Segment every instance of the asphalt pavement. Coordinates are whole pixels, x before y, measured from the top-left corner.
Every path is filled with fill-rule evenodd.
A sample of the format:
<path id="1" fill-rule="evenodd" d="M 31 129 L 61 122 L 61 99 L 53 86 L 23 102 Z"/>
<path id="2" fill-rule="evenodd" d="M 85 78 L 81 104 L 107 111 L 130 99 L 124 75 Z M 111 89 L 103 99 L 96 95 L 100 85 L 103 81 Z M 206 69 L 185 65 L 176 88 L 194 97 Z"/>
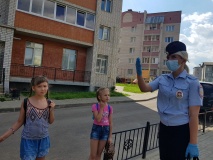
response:
<path id="1" fill-rule="evenodd" d="M 200 131 L 198 131 L 198 142 L 200 153 L 200 160 L 213 160 L 213 127 L 208 127 L 204 133 Z M 110 100 L 110 104 L 117 103 L 138 102 L 144 101 L 148 101 L 157 97 L 157 91 L 153 92 L 143 93 L 140 94 L 128 93 L 130 95 L 126 97 L 111 97 Z M 56 109 L 64 108 L 69 107 L 77 107 L 84 106 L 90 104 L 96 103 L 97 102 L 96 98 L 82 98 L 78 99 L 74 99 L 58 100 L 53 100 L 56 104 Z M 3 112 L 15 112 L 20 110 L 20 106 L 24 98 L 22 96 L 20 100 L 16 100 L 0 102 L 0 113 Z M 155 150 L 147 152 L 146 159 L 147 160 L 159 160 L 159 153 L 158 149 L 155 149 Z M 122 87 L 118 87 L 115 89 L 119 92 L 127 93 L 122 90 Z M 139 157 L 134 158 L 134 160 L 137 160 L 142 159 L 140 155 Z"/>

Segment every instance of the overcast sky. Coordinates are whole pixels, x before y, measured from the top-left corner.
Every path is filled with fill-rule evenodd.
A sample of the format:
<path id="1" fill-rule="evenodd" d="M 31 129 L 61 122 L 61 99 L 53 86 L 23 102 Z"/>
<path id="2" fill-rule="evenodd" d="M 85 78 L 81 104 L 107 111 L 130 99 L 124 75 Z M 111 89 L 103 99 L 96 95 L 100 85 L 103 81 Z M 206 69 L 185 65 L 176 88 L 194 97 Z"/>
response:
<path id="1" fill-rule="evenodd" d="M 145 9 L 149 13 L 163 12 L 174 11 L 182 11 L 182 17 L 180 35 L 180 41 L 184 42 L 187 47 L 187 51 L 189 54 L 189 63 L 187 63 L 190 69 L 190 73 L 193 73 L 193 68 L 198 66 L 204 62 L 213 62 L 213 0 L 123 0 L 123 5 L 122 12 L 126 11 L 131 8 L 133 11 L 137 11 L 144 12 Z"/>

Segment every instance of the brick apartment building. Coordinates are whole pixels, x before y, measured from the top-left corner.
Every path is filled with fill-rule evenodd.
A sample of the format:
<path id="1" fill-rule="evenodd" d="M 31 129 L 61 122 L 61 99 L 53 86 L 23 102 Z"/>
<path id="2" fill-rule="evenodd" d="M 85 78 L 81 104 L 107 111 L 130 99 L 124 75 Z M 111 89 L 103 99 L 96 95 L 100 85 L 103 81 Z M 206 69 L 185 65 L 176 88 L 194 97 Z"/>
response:
<path id="1" fill-rule="evenodd" d="M 17 88 L 21 90 L 25 90 L 29 87 L 29 83 L 32 77 L 38 75 L 45 75 L 49 80 L 52 90 L 66 90 L 71 91 L 78 90 L 91 91 L 100 86 L 111 87 L 115 85 L 116 79 L 116 56 L 117 56 L 121 14 L 122 6 L 122 0 L 58 0 L 0 0 L 0 85 L 4 92 L 8 92 L 12 88 Z"/>
<path id="2" fill-rule="evenodd" d="M 148 75 L 146 75 L 147 81 L 161 74 L 170 72 L 167 68 L 165 64 L 166 60 L 165 48 L 167 44 L 173 41 L 179 40 L 180 27 L 181 21 L 181 11 L 168 12 L 152 13 L 148 13 L 145 11 L 142 13 L 133 11 L 130 9 L 127 11 L 122 13 L 121 31 L 119 45 L 118 64 L 117 73 L 117 77 L 129 82 L 135 79 L 136 77 L 135 61 L 137 57 L 141 58 L 142 67 L 143 71 L 147 71 Z"/>

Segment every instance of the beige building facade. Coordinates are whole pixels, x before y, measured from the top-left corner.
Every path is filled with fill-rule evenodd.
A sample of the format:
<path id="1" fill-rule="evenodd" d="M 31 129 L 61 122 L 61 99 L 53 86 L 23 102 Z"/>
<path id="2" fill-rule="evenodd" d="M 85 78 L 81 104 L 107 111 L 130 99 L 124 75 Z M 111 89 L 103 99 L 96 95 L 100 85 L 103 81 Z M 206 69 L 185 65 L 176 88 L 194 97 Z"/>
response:
<path id="1" fill-rule="evenodd" d="M 200 81 L 209 82 L 213 82 L 213 62 L 204 62 L 198 67 L 194 67 L 193 70 L 193 75 L 199 79 Z"/>
<path id="2" fill-rule="evenodd" d="M 118 55 L 117 78 L 122 80 L 120 81 L 130 82 L 136 78 L 136 74 L 135 63 L 137 57 L 140 57 L 142 65 L 143 73 L 146 77 L 143 77 L 149 81 L 159 75 L 170 72 L 167 68 L 165 64 L 166 60 L 165 48 L 168 43 L 179 40 L 180 27 L 181 21 L 181 11 L 168 12 L 152 13 L 147 13 L 147 11 L 142 12 L 135 12 L 130 9 L 130 10 L 122 13 L 121 31 L 119 45 Z"/>

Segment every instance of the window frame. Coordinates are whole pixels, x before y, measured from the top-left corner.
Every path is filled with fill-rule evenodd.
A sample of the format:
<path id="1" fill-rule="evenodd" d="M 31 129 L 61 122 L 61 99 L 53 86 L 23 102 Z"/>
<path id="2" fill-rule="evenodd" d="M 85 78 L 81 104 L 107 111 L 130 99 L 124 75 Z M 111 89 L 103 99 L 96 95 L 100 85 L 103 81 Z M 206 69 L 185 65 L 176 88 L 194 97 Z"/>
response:
<path id="1" fill-rule="evenodd" d="M 133 69 L 127 69 L 127 74 L 129 75 L 133 75 Z"/>
<path id="2" fill-rule="evenodd" d="M 174 41 L 174 37 L 165 37 L 165 42 L 169 43 Z"/>
<path id="3" fill-rule="evenodd" d="M 175 27 L 174 25 L 167 25 L 166 27 L 166 31 L 169 32 L 173 32 Z"/>
<path id="4" fill-rule="evenodd" d="M 108 56 L 104 55 L 98 54 L 96 62 L 96 67 L 95 72 L 101 74 L 107 74 L 108 59 Z"/>
<path id="5" fill-rule="evenodd" d="M 102 0 L 101 3 L 101 10 L 106 12 L 111 13 L 112 11 L 112 2 L 114 1 L 110 0 Z M 108 5 L 109 1 L 110 2 L 110 6 L 109 7 Z M 109 8 L 108 10 L 108 6 Z"/>
<path id="6" fill-rule="evenodd" d="M 74 71 L 76 70 L 76 66 L 77 62 L 76 64 L 77 60 L 77 51 L 72 49 L 64 48 L 63 49 L 62 62 L 61 66 L 62 70 Z M 70 64 L 72 63 L 69 61 L 72 55 L 73 58 L 74 56 L 74 64 Z M 65 60 L 67 60 L 67 62 L 65 62 L 67 64 L 64 64 L 64 59 Z M 64 54 L 68 54 L 68 58 L 64 56 L 67 56 Z M 66 65 L 66 67 L 63 66 Z M 73 52 L 74 50 L 74 54 Z M 66 52 L 67 51 L 69 52 Z"/>
<path id="7" fill-rule="evenodd" d="M 24 64 L 26 66 L 42 66 L 43 50 L 43 44 L 33 42 L 27 41 L 26 40 L 25 49 Z M 27 49 L 32 49 L 31 64 L 30 63 L 26 64 L 26 60 L 27 62 L 26 57 L 28 56 Z M 35 63 L 36 57 L 38 53 L 35 53 L 39 50 L 41 50 L 40 56 L 40 60 L 39 64 L 37 64 Z M 40 45 L 41 47 L 42 48 L 36 47 L 36 45 Z M 29 44 L 31 45 L 28 45 Z"/>
<path id="8" fill-rule="evenodd" d="M 110 41 L 110 33 L 111 29 L 108 27 L 104 26 L 100 26 L 99 29 L 99 30 L 98 34 L 99 32 L 98 36 L 99 40 Z M 105 37 L 106 34 L 107 36 L 107 38 L 103 38 Z"/>
<path id="9" fill-rule="evenodd" d="M 130 55 L 131 54 L 134 54 L 135 52 L 135 48 L 133 47 L 132 46 L 129 50 Z"/>

